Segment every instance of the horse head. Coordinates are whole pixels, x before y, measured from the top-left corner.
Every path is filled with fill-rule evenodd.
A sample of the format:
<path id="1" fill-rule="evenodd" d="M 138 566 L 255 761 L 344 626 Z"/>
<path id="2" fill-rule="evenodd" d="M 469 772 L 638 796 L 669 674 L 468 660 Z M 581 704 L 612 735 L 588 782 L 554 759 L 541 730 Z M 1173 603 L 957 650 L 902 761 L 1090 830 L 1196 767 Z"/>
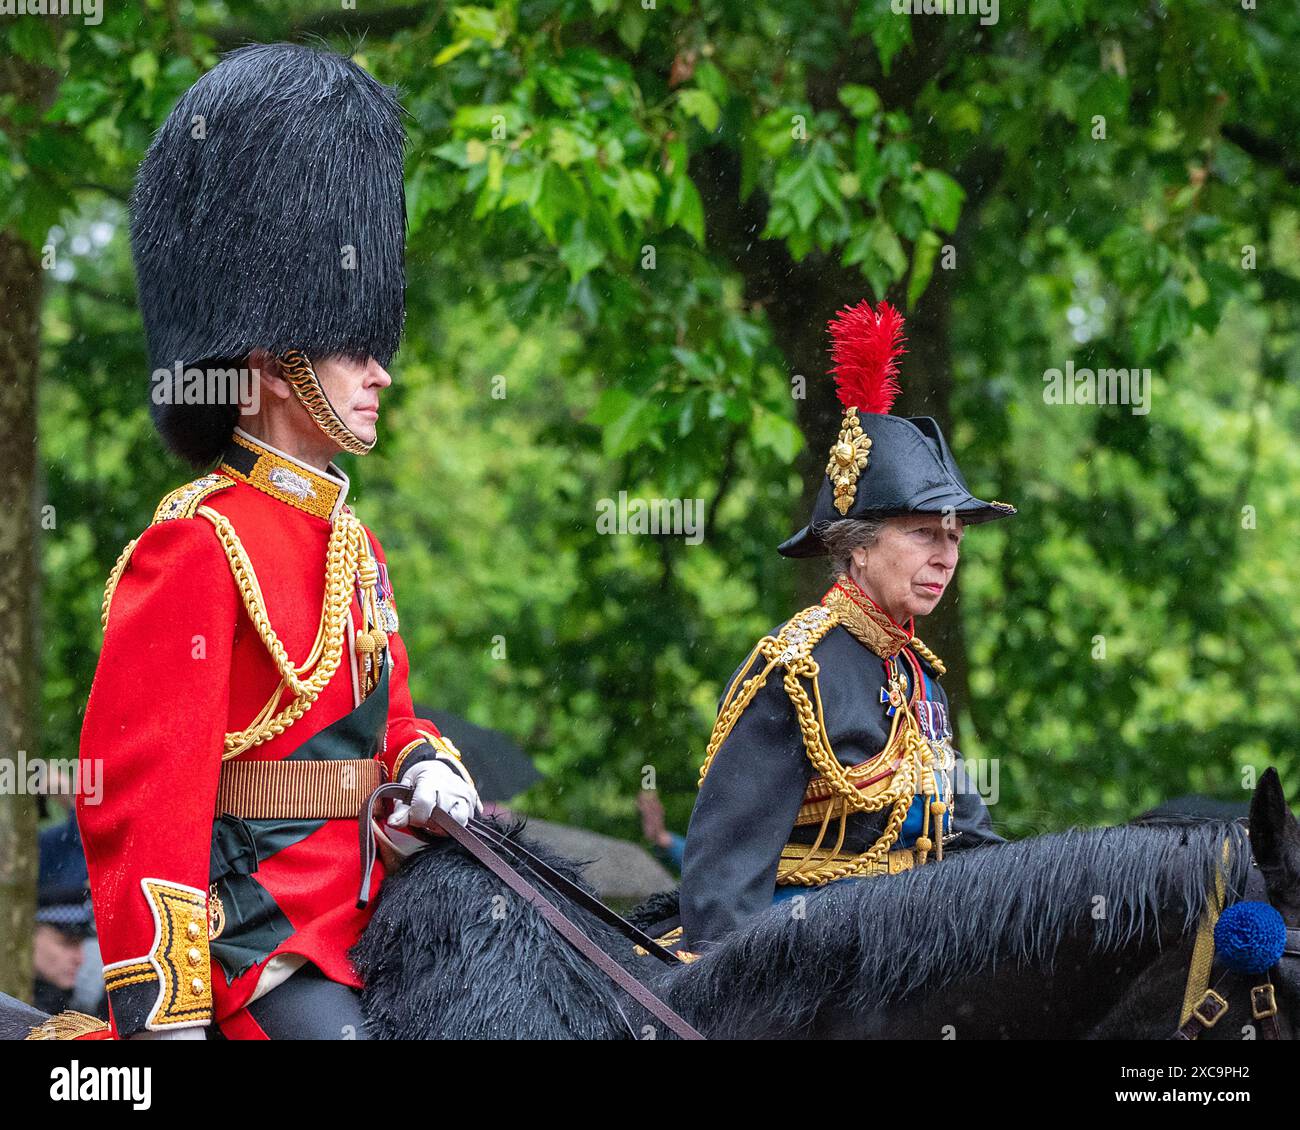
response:
<path id="1" fill-rule="evenodd" d="M 1291 1039 L 1300 1035 L 1300 950 L 1300 826 L 1288 805 L 1276 770 L 1270 767 L 1260 778 L 1251 802 L 1249 821 L 1250 843 L 1254 859 L 1263 877 L 1268 901 L 1280 914 L 1287 929 L 1288 940 L 1286 953 L 1271 972 L 1284 1027 L 1289 1024 Z"/>

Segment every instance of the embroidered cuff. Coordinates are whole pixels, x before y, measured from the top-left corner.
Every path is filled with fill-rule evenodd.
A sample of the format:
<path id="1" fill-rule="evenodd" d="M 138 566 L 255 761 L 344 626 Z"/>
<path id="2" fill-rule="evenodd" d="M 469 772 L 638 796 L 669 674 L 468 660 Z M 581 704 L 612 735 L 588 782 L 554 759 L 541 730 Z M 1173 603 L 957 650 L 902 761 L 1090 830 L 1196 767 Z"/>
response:
<path id="1" fill-rule="evenodd" d="M 123 1039 L 140 1031 L 204 1025 L 212 1019 L 212 1005 L 206 892 L 181 884 L 145 877 L 140 884 L 154 919 L 155 933 L 152 951 L 145 956 L 105 965 L 103 975 L 118 1035 Z"/>

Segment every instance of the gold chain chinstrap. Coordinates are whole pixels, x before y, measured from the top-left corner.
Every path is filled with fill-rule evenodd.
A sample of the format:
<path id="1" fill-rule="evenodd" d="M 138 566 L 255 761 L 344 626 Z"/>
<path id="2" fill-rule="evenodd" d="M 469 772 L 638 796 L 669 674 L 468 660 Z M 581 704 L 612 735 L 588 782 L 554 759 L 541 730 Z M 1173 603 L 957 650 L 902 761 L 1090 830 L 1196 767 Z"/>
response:
<path id="1" fill-rule="evenodd" d="M 366 454 L 374 447 L 374 441 L 364 442 L 351 431 L 339 416 L 325 394 L 308 357 L 301 350 L 291 350 L 278 357 L 280 375 L 289 382 L 298 399 L 320 429 L 350 454 Z"/>

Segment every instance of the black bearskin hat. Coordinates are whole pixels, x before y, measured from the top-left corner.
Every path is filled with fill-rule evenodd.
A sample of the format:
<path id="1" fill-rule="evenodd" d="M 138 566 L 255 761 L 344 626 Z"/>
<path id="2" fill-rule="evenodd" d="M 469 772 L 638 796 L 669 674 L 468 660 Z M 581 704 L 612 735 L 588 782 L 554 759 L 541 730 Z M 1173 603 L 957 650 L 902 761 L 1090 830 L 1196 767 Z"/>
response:
<path id="1" fill-rule="evenodd" d="M 403 189 L 404 129 L 395 90 L 382 85 L 350 59 L 322 50 L 287 44 L 245 46 L 228 54 L 183 95 L 158 132 L 141 165 L 131 201 L 131 243 L 152 371 L 151 411 L 165 442 L 175 452 L 200 467 L 219 456 L 239 418 L 237 404 L 185 403 L 175 370 L 243 366 L 250 351 L 259 346 L 277 355 L 295 348 L 312 357 L 339 354 L 387 365 L 398 346 L 404 319 L 404 252 L 406 221 Z"/>

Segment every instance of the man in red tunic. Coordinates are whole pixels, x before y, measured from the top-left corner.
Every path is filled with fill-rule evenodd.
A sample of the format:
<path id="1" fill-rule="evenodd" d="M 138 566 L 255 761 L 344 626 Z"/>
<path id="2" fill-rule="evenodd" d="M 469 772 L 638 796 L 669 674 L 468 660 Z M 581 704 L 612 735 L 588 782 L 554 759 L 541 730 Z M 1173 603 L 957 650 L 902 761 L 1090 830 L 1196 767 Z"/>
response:
<path id="1" fill-rule="evenodd" d="M 371 791 L 386 779 L 414 785 L 412 804 L 397 806 L 387 825 L 427 825 L 436 806 L 464 824 L 480 805 L 455 748 L 413 711 L 398 615 L 381 546 L 347 505 L 348 476 L 331 460 L 343 451 L 362 455 L 376 443 L 380 399 L 404 319 L 403 131 L 394 95 L 349 59 L 300 46 L 256 45 L 233 52 L 184 94 L 143 161 L 132 202 L 132 245 L 154 376 L 151 411 L 168 446 L 207 473 L 163 498 L 149 527 L 122 553 L 105 590 L 103 648 L 86 712 L 80 754 L 99 763 L 104 784 L 100 803 L 78 802 L 115 1036 L 362 1038 L 359 980 L 346 955 L 366 924 L 357 825 Z M 377 863 L 367 889 L 372 896 L 384 874 Z"/>

